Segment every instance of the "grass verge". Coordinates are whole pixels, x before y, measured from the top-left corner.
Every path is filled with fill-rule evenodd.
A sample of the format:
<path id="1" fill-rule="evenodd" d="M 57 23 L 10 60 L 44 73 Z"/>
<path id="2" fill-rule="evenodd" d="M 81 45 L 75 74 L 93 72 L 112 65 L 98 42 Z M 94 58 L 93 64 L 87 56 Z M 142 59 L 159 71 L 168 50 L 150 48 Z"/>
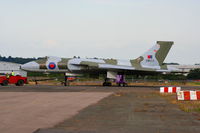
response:
<path id="1" fill-rule="evenodd" d="M 160 95 L 169 101 L 170 103 L 178 105 L 180 109 L 186 112 L 196 112 L 200 113 L 200 101 L 178 101 L 176 98 L 176 94 L 158 94 Z"/>

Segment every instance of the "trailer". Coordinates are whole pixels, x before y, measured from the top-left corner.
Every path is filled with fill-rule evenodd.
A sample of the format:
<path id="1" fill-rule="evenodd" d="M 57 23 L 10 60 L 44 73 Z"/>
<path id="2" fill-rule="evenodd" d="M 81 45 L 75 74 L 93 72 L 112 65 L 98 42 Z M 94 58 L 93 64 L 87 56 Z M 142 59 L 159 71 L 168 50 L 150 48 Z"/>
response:
<path id="1" fill-rule="evenodd" d="M 9 84 L 15 84 L 17 86 L 24 86 L 22 85 L 27 84 L 27 77 L 23 77 L 19 75 L 15 76 L 10 76 L 8 77 L 4 76 L 0 76 L 0 84 L 3 86 L 7 86 Z"/>

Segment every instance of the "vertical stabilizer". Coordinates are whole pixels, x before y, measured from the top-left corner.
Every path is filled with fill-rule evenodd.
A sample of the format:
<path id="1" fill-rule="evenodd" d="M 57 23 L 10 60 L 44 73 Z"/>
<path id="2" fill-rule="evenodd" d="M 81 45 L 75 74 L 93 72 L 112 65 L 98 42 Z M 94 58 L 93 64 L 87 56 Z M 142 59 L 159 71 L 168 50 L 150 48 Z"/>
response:
<path id="1" fill-rule="evenodd" d="M 155 45 L 141 56 L 138 59 L 136 59 L 141 61 L 140 64 L 144 67 L 152 67 L 161 66 L 163 63 L 165 59 L 168 54 L 170 49 L 174 43 L 175 42 L 167 41 L 157 41 L 157 44 Z"/>

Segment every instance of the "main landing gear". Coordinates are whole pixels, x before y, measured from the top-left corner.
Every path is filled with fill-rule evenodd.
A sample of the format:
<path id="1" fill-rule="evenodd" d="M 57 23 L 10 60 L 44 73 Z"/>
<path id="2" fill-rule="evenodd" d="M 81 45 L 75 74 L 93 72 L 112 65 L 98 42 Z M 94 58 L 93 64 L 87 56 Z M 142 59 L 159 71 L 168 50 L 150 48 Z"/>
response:
<path id="1" fill-rule="evenodd" d="M 109 78 L 105 78 L 105 80 L 103 84 L 103 86 L 112 86 L 112 84 Z"/>
<path id="2" fill-rule="evenodd" d="M 123 75 L 118 75 L 117 74 L 116 79 L 115 81 L 117 85 L 123 87 L 127 86 L 127 83 L 125 81 L 125 76 Z M 110 81 L 113 79 L 105 78 L 105 80 L 103 84 L 103 86 L 112 86 L 112 82 Z"/>
<path id="3" fill-rule="evenodd" d="M 127 86 L 127 83 L 125 81 L 125 76 L 123 75 L 117 75 L 116 81 L 117 85 L 123 87 Z"/>

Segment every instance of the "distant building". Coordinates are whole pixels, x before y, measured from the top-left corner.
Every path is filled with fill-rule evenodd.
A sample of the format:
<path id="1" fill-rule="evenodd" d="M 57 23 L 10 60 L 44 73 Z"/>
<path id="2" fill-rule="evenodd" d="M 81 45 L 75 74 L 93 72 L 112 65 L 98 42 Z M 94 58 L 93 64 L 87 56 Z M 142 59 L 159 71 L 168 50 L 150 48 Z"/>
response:
<path id="1" fill-rule="evenodd" d="M 20 69 L 21 64 L 6 62 L 0 61 L 0 75 L 6 75 L 4 74 L 9 73 L 10 74 L 13 70 L 15 73 L 15 75 L 19 75 L 27 77 L 25 76 L 27 76 L 27 72 Z"/>
<path id="2" fill-rule="evenodd" d="M 175 67 L 181 70 L 182 73 L 185 73 L 187 74 L 191 71 L 189 70 L 200 69 L 200 65 L 197 64 L 193 65 L 169 65 Z"/>

